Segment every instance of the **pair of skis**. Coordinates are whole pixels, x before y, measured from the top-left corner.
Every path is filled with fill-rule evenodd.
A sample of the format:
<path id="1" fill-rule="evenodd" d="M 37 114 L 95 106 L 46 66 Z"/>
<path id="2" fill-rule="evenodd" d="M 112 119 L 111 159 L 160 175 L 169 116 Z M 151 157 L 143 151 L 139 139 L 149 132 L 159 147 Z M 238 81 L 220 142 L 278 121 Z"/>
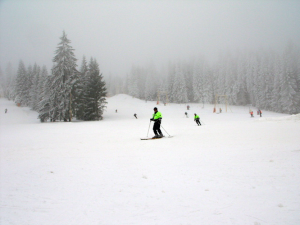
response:
<path id="1" fill-rule="evenodd" d="M 155 137 L 150 138 L 146 137 L 147 138 L 141 138 L 141 140 L 152 140 L 166 138 L 171 138 L 174 136 L 162 136 L 164 137 L 159 137 L 155 138 Z"/>
<path id="2" fill-rule="evenodd" d="M 167 137 L 164 136 L 160 137 L 156 137 L 148 138 L 149 130 L 151 122 L 151 119 L 149 124 L 147 136 L 146 138 L 141 138 L 141 140 L 152 140 L 164 138 L 170 138 L 174 136 L 169 135 L 165 129 L 161 126 L 164 130 L 169 136 Z"/>

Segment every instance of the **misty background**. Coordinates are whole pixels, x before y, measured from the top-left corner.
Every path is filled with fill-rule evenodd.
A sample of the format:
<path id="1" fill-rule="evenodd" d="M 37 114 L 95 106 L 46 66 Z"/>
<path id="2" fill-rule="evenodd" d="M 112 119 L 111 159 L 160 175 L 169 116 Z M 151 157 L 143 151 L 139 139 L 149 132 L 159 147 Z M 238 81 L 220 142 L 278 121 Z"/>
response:
<path id="1" fill-rule="evenodd" d="M 53 70 L 54 66 L 53 59 L 60 39 L 65 33 L 75 54 L 78 73 L 74 72 L 76 82 L 84 79 L 88 63 L 93 57 L 105 81 L 108 96 L 123 93 L 145 100 L 157 100 L 159 94 L 164 103 L 172 102 L 179 103 L 197 102 L 202 103 L 214 103 L 216 95 L 228 95 L 229 104 L 238 105 L 252 105 L 260 109 L 289 113 L 300 113 L 300 1 L 257 1 L 179 1 L 98 1 L 94 0 L 80 1 L 35 1 L 1 0 L 0 5 L 0 71 L 4 96 L 15 101 L 25 96 L 23 92 L 29 96 L 22 100 L 28 107 L 34 101 L 31 93 L 40 89 L 45 91 L 54 75 Z M 40 91 L 39 96 L 45 97 Z M 11 77 L 17 77 L 18 82 Z M 40 105 L 39 101 L 33 105 Z M 73 71 L 72 66 L 68 67 Z"/>
<path id="2" fill-rule="evenodd" d="M 67 34 L 75 51 L 76 56 L 80 61 L 84 54 L 88 60 L 91 56 L 97 58 L 101 70 L 104 76 L 110 73 L 114 75 L 126 75 L 133 64 L 140 65 L 151 62 L 158 66 L 171 60 L 180 60 L 203 56 L 212 61 L 216 60 L 222 51 L 255 50 L 262 48 L 271 48 L 280 50 L 291 40 L 299 46 L 300 38 L 300 1 L 268 1 L 264 0 L 248 1 L 195 1 L 191 0 L 183 1 L 103 1 L 89 0 L 85 1 L 75 0 L 58 1 L 42 0 L 0 0 L 0 55 L 1 67 L 5 68 L 8 62 L 17 65 L 21 59 L 26 64 L 33 64 L 46 65 L 49 70 L 51 68 L 55 50 L 63 31 Z"/>

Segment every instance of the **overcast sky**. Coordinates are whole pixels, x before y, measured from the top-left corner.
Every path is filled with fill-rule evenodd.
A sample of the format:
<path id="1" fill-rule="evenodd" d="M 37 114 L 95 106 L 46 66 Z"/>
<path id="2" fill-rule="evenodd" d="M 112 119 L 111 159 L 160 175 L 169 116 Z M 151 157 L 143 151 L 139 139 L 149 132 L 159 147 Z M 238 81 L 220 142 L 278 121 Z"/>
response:
<path id="1" fill-rule="evenodd" d="M 239 0 L 232 1 L 228 0 L 217 1 L 211 0 L 176 0 L 165 1 L 151 0 L 120 1 L 108 0 L 0 0 L 0 59 L 2 71 L 10 61 L 16 69 L 21 58 L 26 65 L 32 64 L 45 65 L 51 69 L 55 50 L 64 30 L 71 41 L 71 45 L 75 50 L 75 54 L 78 60 L 77 64 L 80 66 L 84 54 L 89 62 L 90 57 L 96 58 L 104 75 L 111 73 L 123 75 L 130 71 L 132 64 L 143 65 L 151 61 L 157 64 L 164 63 L 170 60 L 186 59 L 196 56 L 202 55 L 209 59 L 215 59 L 220 51 L 229 50 L 236 51 L 237 49 L 256 50 L 262 47 L 281 50 L 291 39 L 295 44 L 300 45 L 300 0 L 284 0 L 280 1 L 272 0 L 253 0 L 249 1 Z"/>

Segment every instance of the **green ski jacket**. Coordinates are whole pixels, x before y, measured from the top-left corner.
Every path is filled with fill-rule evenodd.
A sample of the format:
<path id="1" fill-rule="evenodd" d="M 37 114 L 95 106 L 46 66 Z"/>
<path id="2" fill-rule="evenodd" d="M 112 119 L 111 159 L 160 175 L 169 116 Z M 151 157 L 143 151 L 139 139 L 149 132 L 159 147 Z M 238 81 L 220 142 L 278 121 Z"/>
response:
<path id="1" fill-rule="evenodd" d="M 155 120 L 162 119 L 162 114 L 159 112 L 157 112 L 153 114 L 153 119 Z"/>

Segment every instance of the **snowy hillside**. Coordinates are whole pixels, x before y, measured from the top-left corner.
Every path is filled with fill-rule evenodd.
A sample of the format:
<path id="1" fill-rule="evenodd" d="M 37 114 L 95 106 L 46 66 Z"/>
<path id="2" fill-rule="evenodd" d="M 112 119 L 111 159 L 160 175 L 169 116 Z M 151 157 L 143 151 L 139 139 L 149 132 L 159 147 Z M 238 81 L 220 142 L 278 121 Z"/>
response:
<path id="1" fill-rule="evenodd" d="M 36 113 L 26 108 L 18 108 L 15 104 L 4 99 L 0 99 L 0 224 L 37 225 L 63 225 L 67 224 L 90 225 L 132 224 L 141 225 L 213 224 L 259 225 L 268 224 L 289 225 L 300 224 L 300 115 L 287 115 L 264 111 L 261 118 L 256 115 L 251 119 L 248 107 L 230 107 L 227 113 L 213 114 L 213 105 L 190 104 L 191 109 L 187 110 L 186 105 L 170 104 L 166 106 L 133 98 L 127 95 L 118 95 L 107 99 L 108 103 L 103 121 L 84 122 L 80 121 L 70 122 L 40 123 Z M 156 140 L 142 141 L 139 139 L 147 136 L 150 121 L 155 105 L 163 116 L 163 134 L 175 137 Z M 193 119 L 193 112 L 199 115 L 204 126 L 197 126 Z M 151 123 L 148 136 L 154 136 Z M 189 118 L 185 117 L 184 112 L 189 113 Z M 133 113 L 137 114 L 138 119 L 134 118 Z"/>

